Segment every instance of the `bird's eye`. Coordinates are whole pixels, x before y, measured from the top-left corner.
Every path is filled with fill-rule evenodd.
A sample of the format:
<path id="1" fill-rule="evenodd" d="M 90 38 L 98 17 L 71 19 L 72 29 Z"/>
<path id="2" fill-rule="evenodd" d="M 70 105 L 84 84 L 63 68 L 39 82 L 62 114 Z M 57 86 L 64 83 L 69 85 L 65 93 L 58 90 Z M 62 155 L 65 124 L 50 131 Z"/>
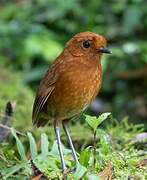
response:
<path id="1" fill-rule="evenodd" d="M 84 49 L 85 48 L 89 48 L 90 46 L 90 42 L 88 41 L 84 41 L 83 44 Z"/>

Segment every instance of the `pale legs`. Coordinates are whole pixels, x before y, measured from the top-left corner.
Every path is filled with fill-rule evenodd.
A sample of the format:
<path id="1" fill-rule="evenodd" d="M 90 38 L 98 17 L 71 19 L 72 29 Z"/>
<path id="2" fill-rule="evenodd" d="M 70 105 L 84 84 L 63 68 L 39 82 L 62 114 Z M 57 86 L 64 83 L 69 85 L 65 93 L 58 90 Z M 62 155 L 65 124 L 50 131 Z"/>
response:
<path id="1" fill-rule="evenodd" d="M 59 126 L 55 126 L 55 130 L 57 143 L 60 157 L 61 161 L 61 164 L 63 173 L 66 173 L 66 168 L 67 170 L 65 163 L 63 153 L 61 141 L 60 136 L 60 128 Z M 73 145 L 72 140 L 69 133 L 67 126 L 67 122 L 63 122 L 62 125 L 63 123 L 63 128 L 67 136 L 71 150 L 72 150 L 72 154 L 76 165 L 77 167 L 78 162 L 78 158 L 76 154 L 76 152 Z"/>
<path id="2" fill-rule="evenodd" d="M 66 168 L 66 167 L 63 155 L 62 146 L 60 136 L 60 127 L 55 127 L 56 138 L 58 146 L 59 153 L 61 161 L 61 164 L 63 172 L 65 172 Z"/>
<path id="3" fill-rule="evenodd" d="M 63 128 L 67 136 L 70 146 L 71 150 L 72 150 L 72 154 L 76 165 L 77 167 L 78 161 L 78 157 L 77 157 L 75 149 L 73 145 L 72 140 L 69 133 L 67 125 L 67 124 L 66 120 L 65 123 L 64 120 L 62 124 L 63 124 Z"/>

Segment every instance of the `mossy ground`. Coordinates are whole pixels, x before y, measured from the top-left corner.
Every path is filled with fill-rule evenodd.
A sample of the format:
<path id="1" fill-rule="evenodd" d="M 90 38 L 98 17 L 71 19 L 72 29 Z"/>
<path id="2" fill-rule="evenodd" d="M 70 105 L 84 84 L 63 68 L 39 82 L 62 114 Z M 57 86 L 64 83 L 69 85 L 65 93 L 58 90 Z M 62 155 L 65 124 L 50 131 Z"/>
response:
<path id="1" fill-rule="evenodd" d="M 101 179 L 112 178 L 116 180 L 120 180 L 137 179 L 142 180 L 147 179 L 147 162 L 146 164 L 147 155 L 146 142 L 140 142 L 134 143 L 133 140 L 139 133 L 143 132 L 143 125 L 137 125 L 129 124 L 127 118 L 118 123 L 117 121 L 111 119 L 109 123 L 105 126 L 105 131 L 101 128 L 97 129 L 97 136 L 96 163 L 94 167 L 93 160 L 94 159 L 93 152 L 93 135 L 88 125 L 84 125 L 76 124 L 69 130 L 77 135 L 73 136 L 74 142 L 77 142 L 76 137 L 78 137 L 78 140 L 82 139 L 81 148 L 78 152 L 79 158 L 80 163 L 76 172 L 68 174 L 68 179 L 78 179 L 82 178 L 84 180 Z M 60 168 L 60 160 L 58 152 L 56 143 L 52 144 L 51 142 L 48 142 L 48 137 L 42 132 L 41 139 L 41 146 L 40 151 L 33 142 L 32 137 L 30 140 L 30 136 L 26 137 L 21 137 L 21 142 L 16 138 L 17 149 L 13 143 L 13 149 L 11 148 L 12 142 L 9 142 L 1 144 L 0 159 L 1 157 L 0 170 L 3 179 L 29 179 L 32 175 L 32 167 L 31 163 L 29 159 L 31 154 L 33 159 L 33 163 L 35 167 L 39 170 L 40 175 L 47 177 L 50 179 L 62 179 L 62 174 Z M 64 154 L 67 166 L 69 167 L 69 169 L 74 167 L 74 163 L 71 155 L 71 151 L 64 147 Z M 78 129 L 83 129 L 83 137 L 78 133 Z M 29 138 L 31 153 L 26 142 Z M 27 153 L 22 150 L 24 148 Z"/>

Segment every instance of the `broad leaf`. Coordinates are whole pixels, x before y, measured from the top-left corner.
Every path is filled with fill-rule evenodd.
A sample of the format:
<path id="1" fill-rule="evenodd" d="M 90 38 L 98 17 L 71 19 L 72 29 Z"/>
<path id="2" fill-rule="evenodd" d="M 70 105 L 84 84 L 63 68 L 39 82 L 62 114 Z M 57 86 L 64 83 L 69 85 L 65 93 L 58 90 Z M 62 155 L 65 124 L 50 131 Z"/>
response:
<path id="1" fill-rule="evenodd" d="M 95 132 L 97 128 L 106 118 L 107 120 L 108 115 L 109 117 L 111 113 L 107 112 L 109 113 L 104 113 L 99 116 L 98 118 L 94 116 L 92 116 L 86 115 L 86 120 L 90 127 L 91 127 Z"/>
<path id="2" fill-rule="evenodd" d="M 82 166 L 79 162 L 77 165 L 76 171 L 73 177 L 74 177 L 74 180 L 78 180 L 84 176 L 87 170 L 86 167 Z"/>
<path id="3" fill-rule="evenodd" d="M 89 175 L 88 176 L 88 180 L 99 180 L 101 179 L 97 176 L 99 175 L 93 174 Z"/>
<path id="4" fill-rule="evenodd" d="M 88 166 L 91 152 L 89 151 L 91 150 L 86 149 L 82 151 L 80 155 L 79 160 L 80 164 L 86 167 Z"/>
<path id="5" fill-rule="evenodd" d="M 56 141 L 54 141 L 54 143 L 51 149 L 50 154 L 54 156 L 58 156 L 59 154 L 58 146 Z M 71 150 L 66 148 L 62 145 L 63 154 L 66 155 L 70 154 L 71 152 Z"/>
<path id="6" fill-rule="evenodd" d="M 30 132 L 27 133 L 29 139 L 30 147 L 31 155 L 33 159 L 37 156 L 37 150 L 36 143 L 34 138 Z"/>
<path id="7" fill-rule="evenodd" d="M 48 150 L 49 144 L 47 135 L 44 133 L 41 135 L 41 154 L 44 158 L 45 157 L 48 155 Z"/>
<path id="8" fill-rule="evenodd" d="M 26 158 L 25 150 L 23 145 L 19 139 L 14 129 L 12 128 L 11 127 L 11 132 L 14 137 L 16 141 L 17 148 L 22 161 L 27 161 L 27 156 Z"/>

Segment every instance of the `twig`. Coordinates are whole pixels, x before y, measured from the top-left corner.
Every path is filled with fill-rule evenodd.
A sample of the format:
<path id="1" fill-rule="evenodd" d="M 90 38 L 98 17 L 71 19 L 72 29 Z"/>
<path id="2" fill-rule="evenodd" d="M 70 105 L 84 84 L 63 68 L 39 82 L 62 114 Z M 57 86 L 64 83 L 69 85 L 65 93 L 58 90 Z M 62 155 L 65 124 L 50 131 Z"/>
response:
<path id="1" fill-rule="evenodd" d="M 93 138 L 94 144 L 93 143 L 93 148 L 94 162 L 94 167 L 95 169 L 96 161 L 96 131 L 94 131 L 94 132 L 93 136 L 94 134 Z"/>
<path id="2" fill-rule="evenodd" d="M 0 127 L 8 130 L 11 131 L 11 127 L 9 127 L 0 123 Z M 20 132 L 17 130 L 15 130 L 17 134 L 24 136 L 27 136 L 25 134 Z"/>
<path id="3" fill-rule="evenodd" d="M 132 70 L 121 72 L 119 72 L 115 73 L 115 75 L 117 78 L 129 80 L 129 79 L 132 80 L 132 79 L 145 78 L 147 77 L 147 65 L 143 66 L 145 67 L 136 70 Z"/>

